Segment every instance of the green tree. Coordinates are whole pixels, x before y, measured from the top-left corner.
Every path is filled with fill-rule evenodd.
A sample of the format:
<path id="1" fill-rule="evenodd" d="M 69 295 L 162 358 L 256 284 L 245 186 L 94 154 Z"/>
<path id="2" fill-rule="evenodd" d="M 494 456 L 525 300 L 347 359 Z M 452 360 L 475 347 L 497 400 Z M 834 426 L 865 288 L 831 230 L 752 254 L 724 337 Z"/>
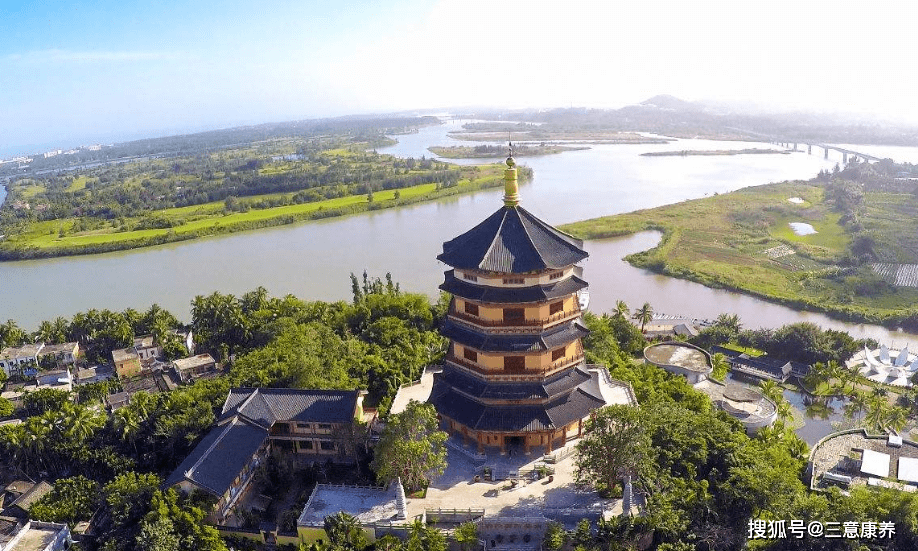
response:
<path id="1" fill-rule="evenodd" d="M 15 408 L 12 402 L 4 398 L 0 398 L 0 418 L 8 417 L 14 412 Z M 2 385 L 1 381 L 0 385 Z"/>
<path id="2" fill-rule="evenodd" d="M 723 353 L 717 353 L 712 356 L 712 362 L 713 370 L 711 376 L 715 380 L 723 382 L 730 370 L 730 365 Z"/>
<path id="3" fill-rule="evenodd" d="M 18 346 L 27 342 L 28 338 L 26 333 L 12 320 L 8 320 L 5 324 L 0 324 L 0 350 L 7 347 Z"/>
<path id="4" fill-rule="evenodd" d="M 49 388 L 41 388 L 35 391 L 27 392 L 22 399 L 24 408 L 29 416 L 39 415 L 46 412 L 60 411 L 70 400 L 70 396 L 67 391 Z"/>
<path id="5" fill-rule="evenodd" d="M 652 320 L 654 312 L 653 309 L 649 303 L 645 302 L 640 308 L 636 309 L 632 317 L 634 319 L 640 322 L 641 326 L 640 327 L 641 332 L 643 333 L 646 323 Z"/>
<path id="6" fill-rule="evenodd" d="M 67 523 L 73 526 L 76 522 L 89 520 L 95 512 L 99 503 L 98 488 L 97 483 L 82 476 L 60 479 L 55 482 L 53 490 L 37 501 L 30 510 L 30 517 L 42 521 Z"/>
<path id="7" fill-rule="evenodd" d="M 131 471 L 116 477 L 104 486 L 102 493 L 112 520 L 116 526 L 123 526 L 135 522 L 146 514 L 149 510 L 150 503 L 154 493 L 159 487 L 161 480 L 154 474 L 141 474 Z"/>
<path id="8" fill-rule="evenodd" d="M 621 405 L 613 405 L 594 412 L 587 424 L 587 433 L 577 445 L 577 455 L 575 476 L 578 484 L 592 484 L 603 491 L 611 491 L 621 477 L 626 474 L 635 474 L 648 457 L 650 443 L 646 429 L 642 422 L 641 411 L 636 407 Z"/>
<path id="9" fill-rule="evenodd" d="M 138 551 L 174 551 L 180 548 L 181 540 L 179 536 L 176 532 L 172 520 L 166 516 L 141 523 L 139 532 L 136 538 L 136 547 Z"/>
<path id="10" fill-rule="evenodd" d="M 338 551 L 359 551 L 367 547 L 368 541 L 357 519 L 353 516 L 342 511 L 324 518 L 324 529 L 329 539 L 330 549 Z"/>
<path id="11" fill-rule="evenodd" d="M 478 545 L 478 534 L 477 525 L 473 522 L 469 521 L 459 525 L 454 532 L 454 537 L 456 541 L 460 546 L 463 551 L 470 551 Z"/>
<path id="12" fill-rule="evenodd" d="M 560 551 L 568 539 L 568 535 L 563 526 L 557 522 L 550 522 L 547 526 L 543 539 L 543 546 L 550 551 Z"/>
<path id="13" fill-rule="evenodd" d="M 446 551 L 447 547 L 447 542 L 445 537 L 441 531 L 432 526 L 428 526 L 419 520 L 417 520 L 409 527 L 409 536 L 405 546 L 405 551 Z"/>
<path id="14" fill-rule="evenodd" d="M 445 445 L 448 435 L 439 429 L 435 408 L 430 404 L 411 401 L 403 412 L 389 416 L 386 427 L 376 447 L 375 457 L 371 466 L 376 473 L 379 482 L 387 482 L 400 478 L 408 491 L 415 491 L 426 487 L 432 478 L 442 474 L 446 466 L 446 449 Z"/>

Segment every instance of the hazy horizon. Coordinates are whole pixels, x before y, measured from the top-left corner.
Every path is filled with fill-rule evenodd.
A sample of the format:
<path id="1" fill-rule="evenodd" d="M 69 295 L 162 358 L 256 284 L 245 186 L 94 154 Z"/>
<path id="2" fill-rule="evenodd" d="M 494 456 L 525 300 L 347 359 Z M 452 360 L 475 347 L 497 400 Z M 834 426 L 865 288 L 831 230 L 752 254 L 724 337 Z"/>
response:
<path id="1" fill-rule="evenodd" d="M 167 1 L 153 5 L 128 2 L 74 3 L 58 6 L 8 2 L 0 31 L 0 158 L 92 143 L 119 141 L 271 122 L 476 105 L 496 108 L 621 107 L 663 93 L 690 101 L 722 102 L 779 112 L 839 113 L 902 124 L 918 124 L 918 109 L 902 76 L 909 66 L 911 24 L 918 14 L 918 5 L 901 1 L 871 6 L 842 0 L 828 5 L 783 1 L 755 4 L 720 1 L 617 3 L 601 2 L 494 2 L 454 0 L 411 0 L 331 2 L 277 2 L 267 9 L 236 0 L 218 3 Z"/>

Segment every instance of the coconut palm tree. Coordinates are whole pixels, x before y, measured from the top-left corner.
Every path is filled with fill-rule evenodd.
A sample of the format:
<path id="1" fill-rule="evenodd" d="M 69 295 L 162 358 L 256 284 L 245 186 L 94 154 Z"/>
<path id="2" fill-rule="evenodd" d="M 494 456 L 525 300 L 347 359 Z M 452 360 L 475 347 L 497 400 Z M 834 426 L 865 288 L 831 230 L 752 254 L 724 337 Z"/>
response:
<path id="1" fill-rule="evenodd" d="M 868 396 L 863 392 L 854 390 L 850 396 L 848 404 L 845 407 L 845 413 L 848 417 L 857 419 L 857 422 L 860 422 L 864 411 L 868 408 Z"/>
<path id="2" fill-rule="evenodd" d="M 901 407 L 893 407 L 888 409 L 884 420 L 886 425 L 897 431 L 901 431 L 904 428 L 908 421 L 908 413 L 906 409 Z"/>
<path id="3" fill-rule="evenodd" d="M 617 300 L 615 307 L 615 315 L 625 318 L 630 310 L 628 306 L 625 301 L 621 300 Z"/>
<path id="4" fill-rule="evenodd" d="M 653 309 L 649 303 L 645 302 L 640 308 L 636 309 L 632 317 L 634 319 L 640 321 L 641 325 L 641 331 L 643 334 L 644 330 L 645 324 L 653 319 Z"/>
<path id="5" fill-rule="evenodd" d="M 768 380 L 764 380 L 759 383 L 759 388 L 763 395 L 777 404 L 779 401 L 783 400 L 783 389 L 777 385 L 776 381 Z"/>
<path id="6" fill-rule="evenodd" d="M 140 426 L 140 420 L 138 415 L 133 410 L 126 408 L 121 408 L 115 412 L 112 418 L 113 428 L 120 437 L 122 441 L 129 443 L 134 449 L 136 454 L 137 449 L 136 442 L 139 434 Z"/>
<path id="7" fill-rule="evenodd" d="M 784 424 L 788 419 L 792 419 L 793 415 L 793 409 L 790 403 L 786 400 L 783 399 L 776 403 L 778 417 Z"/>
<path id="8" fill-rule="evenodd" d="M 881 430 L 886 419 L 889 405 L 883 396 L 875 394 L 869 397 L 867 407 L 867 411 L 865 419 L 868 427 L 877 430 Z"/>

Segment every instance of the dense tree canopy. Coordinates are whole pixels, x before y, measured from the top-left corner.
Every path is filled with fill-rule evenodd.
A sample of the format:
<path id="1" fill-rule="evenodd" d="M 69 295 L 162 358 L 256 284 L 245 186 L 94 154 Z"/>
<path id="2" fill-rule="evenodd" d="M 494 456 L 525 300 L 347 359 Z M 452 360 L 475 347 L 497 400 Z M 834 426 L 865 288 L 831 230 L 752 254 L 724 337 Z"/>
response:
<path id="1" fill-rule="evenodd" d="M 446 452 L 445 443 L 448 437 L 446 433 L 439 430 L 436 412 L 432 405 L 411 401 L 403 412 L 389 416 L 385 429 L 376 447 L 375 456 L 372 467 L 381 483 L 387 483 L 400 478 L 407 491 L 412 491 L 426 487 L 432 478 L 441 475 L 446 466 Z"/>

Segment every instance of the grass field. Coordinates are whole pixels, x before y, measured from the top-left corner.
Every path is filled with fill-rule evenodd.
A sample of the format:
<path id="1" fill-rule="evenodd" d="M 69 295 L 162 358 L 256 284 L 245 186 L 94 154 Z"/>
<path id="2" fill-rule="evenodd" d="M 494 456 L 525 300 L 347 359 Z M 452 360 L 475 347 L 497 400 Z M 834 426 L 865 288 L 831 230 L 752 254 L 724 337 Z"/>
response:
<path id="1" fill-rule="evenodd" d="M 80 219 L 70 218 L 32 223 L 26 232 L 18 234 L 3 243 L 7 249 L 32 250 L 23 256 L 55 256 L 59 254 L 80 254 L 82 248 L 88 253 L 104 250 L 117 250 L 193 238 L 200 236 L 290 223 L 296 221 L 362 212 L 370 209 L 387 208 L 502 185 L 502 168 L 498 165 L 478 166 L 477 177 L 460 180 L 457 186 L 438 189 L 435 183 L 425 184 L 394 190 L 374 191 L 372 204 L 365 194 L 262 209 L 252 209 L 245 212 L 226 213 L 224 201 L 157 211 L 156 216 L 171 220 L 177 224 L 169 228 L 120 231 L 112 221 L 97 221 L 93 227 L 77 232 L 72 231 Z M 271 194 L 244 198 L 248 203 L 291 194 Z"/>
<path id="2" fill-rule="evenodd" d="M 839 222 L 839 214 L 823 201 L 823 188 L 806 182 L 787 182 L 748 188 L 722 195 L 566 225 L 563 229 L 581 238 L 594 239 L 623 235 L 647 229 L 661 230 L 664 235 L 657 248 L 627 257 L 632 264 L 715 287 L 734 289 L 789 305 L 828 312 L 840 318 L 894 324 L 915 315 L 918 291 L 906 288 L 889 288 L 877 293 L 863 292 L 863 273 L 842 263 L 851 239 Z M 818 233 L 804 236 L 796 235 L 789 226 L 790 222 L 810 223 Z M 898 239 L 890 227 L 888 234 L 878 234 L 878 241 Z M 798 205 L 787 200 L 798 196 L 805 201 Z M 875 212 L 865 224 L 878 218 Z"/>

